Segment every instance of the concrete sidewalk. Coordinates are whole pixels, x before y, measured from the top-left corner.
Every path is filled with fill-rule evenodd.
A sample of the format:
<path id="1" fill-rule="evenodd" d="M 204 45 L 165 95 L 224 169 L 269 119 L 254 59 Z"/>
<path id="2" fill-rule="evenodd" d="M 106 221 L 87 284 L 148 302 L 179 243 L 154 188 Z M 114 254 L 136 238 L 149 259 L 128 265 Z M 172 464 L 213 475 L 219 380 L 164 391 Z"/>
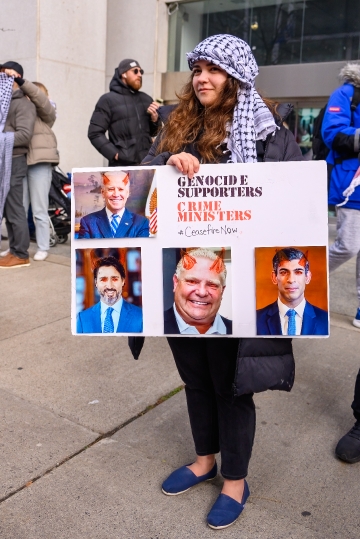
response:
<path id="1" fill-rule="evenodd" d="M 212 537 L 215 532 L 206 526 L 205 518 L 221 487 L 221 476 L 179 497 L 165 497 L 160 490 L 161 481 L 175 468 L 192 460 L 194 455 L 183 390 L 162 400 L 181 384 L 165 339 L 148 339 L 139 361 L 131 359 L 126 338 L 108 339 L 89 337 L 78 339 L 70 335 L 70 249 L 68 244 L 55 247 L 46 262 L 33 262 L 29 268 L 1 272 L 0 359 L 1 452 L 0 471 L 0 539 L 172 539 Z M 350 407 L 359 360 L 360 332 L 350 324 L 356 310 L 354 261 L 350 261 L 331 276 L 331 338 L 321 340 L 296 340 L 295 345 L 297 372 L 295 385 L 291 394 L 267 392 L 256 396 L 258 426 L 248 480 L 252 495 L 241 518 L 233 527 L 218 533 L 225 538 L 260 539 L 355 539 L 359 538 L 360 464 L 347 465 L 335 459 L 333 453 L 337 440 L 354 424 Z"/>

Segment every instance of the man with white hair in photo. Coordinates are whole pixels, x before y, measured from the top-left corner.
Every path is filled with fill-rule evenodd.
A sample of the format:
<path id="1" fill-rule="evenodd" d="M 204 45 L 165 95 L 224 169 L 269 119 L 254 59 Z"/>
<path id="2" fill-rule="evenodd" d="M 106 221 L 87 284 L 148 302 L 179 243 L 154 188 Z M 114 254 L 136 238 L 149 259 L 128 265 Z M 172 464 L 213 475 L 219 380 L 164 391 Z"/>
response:
<path id="1" fill-rule="evenodd" d="M 83 217 L 80 222 L 79 239 L 138 237 L 149 237 L 149 220 L 145 217 L 139 215 L 129 211 L 125 206 L 130 194 L 130 182 L 128 173 L 121 171 L 101 173 L 102 179 L 101 192 L 105 205 L 103 209 L 99 211 L 91 213 Z"/>

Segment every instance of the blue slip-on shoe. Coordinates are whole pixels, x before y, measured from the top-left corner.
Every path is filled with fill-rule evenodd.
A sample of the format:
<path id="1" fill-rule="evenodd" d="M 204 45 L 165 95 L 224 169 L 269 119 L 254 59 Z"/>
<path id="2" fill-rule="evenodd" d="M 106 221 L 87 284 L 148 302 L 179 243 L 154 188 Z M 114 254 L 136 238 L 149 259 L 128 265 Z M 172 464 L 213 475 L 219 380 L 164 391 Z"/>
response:
<path id="1" fill-rule="evenodd" d="M 360 328 L 360 308 L 358 308 L 356 315 L 353 321 L 353 325 L 358 328 Z"/>
<path id="2" fill-rule="evenodd" d="M 187 491 L 194 486 L 202 482 L 214 479 L 217 474 L 217 464 L 216 461 L 213 467 L 207 474 L 197 477 L 186 465 L 176 470 L 163 482 L 162 487 L 162 491 L 164 494 L 172 496 L 181 494 Z"/>
<path id="3" fill-rule="evenodd" d="M 207 517 L 207 524 L 213 529 L 223 529 L 235 523 L 244 509 L 245 504 L 250 494 L 249 488 L 245 479 L 243 498 L 242 498 L 241 504 L 227 495 L 221 493 L 214 504 Z"/>

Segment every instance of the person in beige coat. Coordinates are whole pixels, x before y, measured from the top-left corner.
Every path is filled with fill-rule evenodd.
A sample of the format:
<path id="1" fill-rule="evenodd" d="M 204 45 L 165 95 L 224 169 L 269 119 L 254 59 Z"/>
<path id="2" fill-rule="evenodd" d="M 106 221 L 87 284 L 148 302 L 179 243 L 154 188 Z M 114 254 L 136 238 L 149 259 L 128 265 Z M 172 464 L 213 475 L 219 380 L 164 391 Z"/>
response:
<path id="1" fill-rule="evenodd" d="M 30 202 L 35 223 L 37 250 L 33 259 L 40 262 L 48 257 L 50 233 L 48 213 L 48 199 L 52 176 L 52 166 L 59 163 L 59 154 L 57 148 L 57 141 L 55 135 L 51 129 L 56 119 L 56 109 L 50 101 L 46 87 L 41 83 L 26 81 L 18 74 L 15 80 L 25 95 L 36 106 L 36 118 L 33 133 L 27 153 L 27 160 L 28 170 L 27 175 L 23 180 L 23 203 L 27 214 Z"/>
<path id="2" fill-rule="evenodd" d="M 9 269 L 29 266 L 29 233 L 27 220 L 23 204 L 23 179 L 27 173 L 27 153 L 33 133 L 36 116 L 36 108 L 26 97 L 15 80 L 13 80 L 11 101 L 3 133 L 14 133 L 14 142 L 12 156 L 10 184 L 10 188 L 5 201 L 4 214 L 9 242 L 9 250 L 1 252 L 0 269 Z M 23 67 L 13 60 L 0 65 L 0 70 L 10 78 L 23 76 Z"/>

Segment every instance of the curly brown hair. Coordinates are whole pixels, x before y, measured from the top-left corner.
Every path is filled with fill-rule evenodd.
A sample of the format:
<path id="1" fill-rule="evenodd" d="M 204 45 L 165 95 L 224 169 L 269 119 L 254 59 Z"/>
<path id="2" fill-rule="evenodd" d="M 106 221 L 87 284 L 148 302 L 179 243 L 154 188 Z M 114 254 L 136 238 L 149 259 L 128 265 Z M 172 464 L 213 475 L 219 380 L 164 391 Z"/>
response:
<path id="1" fill-rule="evenodd" d="M 157 153 L 167 152 L 176 153 L 182 152 L 187 144 L 196 143 L 196 147 L 202 158 L 202 163 L 214 163 L 218 162 L 222 154 L 220 146 L 226 137 L 226 125 L 232 122 L 234 109 L 237 101 L 237 94 L 240 83 L 232 77 L 228 77 L 217 100 L 210 106 L 204 107 L 196 97 L 192 82 L 193 78 L 193 73 L 189 80 L 178 95 L 179 104 L 170 115 L 161 133 Z"/>

